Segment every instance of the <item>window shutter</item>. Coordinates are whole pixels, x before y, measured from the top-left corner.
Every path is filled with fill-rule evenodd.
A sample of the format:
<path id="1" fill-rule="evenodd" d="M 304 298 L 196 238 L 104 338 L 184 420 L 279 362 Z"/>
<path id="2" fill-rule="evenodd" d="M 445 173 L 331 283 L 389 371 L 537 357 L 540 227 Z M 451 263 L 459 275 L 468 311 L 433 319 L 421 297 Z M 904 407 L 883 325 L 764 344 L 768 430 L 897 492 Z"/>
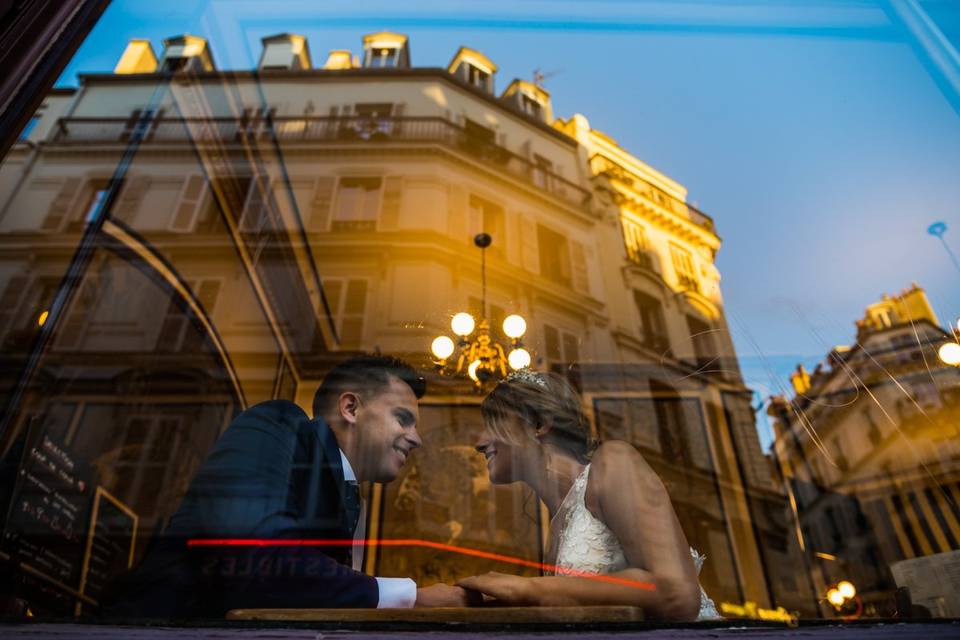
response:
<path id="1" fill-rule="evenodd" d="M 402 119 L 404 115 L 405 107 L 405 103 L 401 103 L 394 104 L 392 113 L 393 121 L 391 129 L 393 135 L 398 136 L 402 133 L 402 128 L 404 123 Z"/>
<path id="2" fill-rule="evenodd" d="M 577 337 L 572 334 L 564 333 L 562 340 L 563 344 L 564 362 L 571 364 L 579 363 L 579 341 Z"/>
<path id="3" fill-rule="evenodd" d="M 465 189 L 457 185 L 450 185 L 448 194 L 449 208 L 449 231 L 451 236 L 457 240 L 462 241 L 468 237 L 467 222 L 467 201 Z"/>
<path id="4" fill-rule="evenodd" d="M 589 279 L 587 268 L 586 251 L 585 247 L 582 243 L 575 241 L 571 241 L 572 282 L 575 290 L 586 294 L 590 294 Z"/>
<path id="5" fill-rule="evenodd" d="M 113 213 L 116 218 L 127 223 L 131 224 L 150 185 L 150 178 L 147 176 L 134 176 L 126 180 L 119 198 Z"/>
<path id="6" fill-rule="evenodd" d="M 539 273 L 539 256 L 537 230 L 537 224 L 528 216 L 520 213 L 520 218 L 521 254 L 523 267 L 528 271 L 535 273 Z"/>
<path id="7" fill-rule="evenodd" d="M 547 359 L 553 362 L 558 362 L 562 360 L 560 337 L 559 332 L 554 326 L 544 324 L 544 346 Z"/>
<path id="8" fill-rule="evenodd" d="M 356 348 L 360 346 L 362 341 L 364 314 L 366 304 L 367 284 L 366 280 L 350 280 L 347 285 L 343 315 L 341 323 L 341 336 L 342 346 L 349 348 Z"/>
<path id="9" fill-rule="evenodd" d="M 480 203 L 471 196 L 468 209 L 468 237 L 470 240 L 478 234 L 485 231 L 492 234 L 494 230 L 484 228 L 484 222 L 483 209 Z"/>
<path id="10" fill-rule="evenodd" d="M 182 192 L 180 201 L 175 211 L 174 216 L 170 224 L 170 230 L 188 232 L 193 230 L 203 200 L 206 192 L 205 178 L 201 175 L 187 176 Z"/>
<path id="11" fill-rule="evenodd" d="M 335 182 L 335 178 L 331 176 L 324 176 L 317 179 L 309 214 L 309 220 L 307 224 L 307 230 L 313 232 L 322 232 L 328 230 L 330 212 Z"/>
<path id="12" fill-rule="evenodd" d="M 16 318 L 16 314 L 23 295 L 27 290 L 28 278 L 24 276 L 13 276 L 7 283 L 0 298 L 0 332 L 4 331 L 11 318 Z M 0 333 L 0 338 L 5 337 L 5 333 Z"/>
<path id="13" fill-rule="evenodd" d="M 47 231 L 52 231 L 59 230 L 64 220 L 68 215 L 80 189 L 83 179 L 74 177 L 75 178 L 67 178 L 57 195 L 54 199 L 42 224 L 41 229 Z"/>
<path id="14" fill-rule="evenodd" d="M 382 208 L 382 212 L 380 222 L 381 229 L 388 230 L 392 230 L 397 228 L 399 224 L 399 217 L 402 195 L 402 178 L 398 177 L 387 177 L 384 181 L 384 187 Z"/>

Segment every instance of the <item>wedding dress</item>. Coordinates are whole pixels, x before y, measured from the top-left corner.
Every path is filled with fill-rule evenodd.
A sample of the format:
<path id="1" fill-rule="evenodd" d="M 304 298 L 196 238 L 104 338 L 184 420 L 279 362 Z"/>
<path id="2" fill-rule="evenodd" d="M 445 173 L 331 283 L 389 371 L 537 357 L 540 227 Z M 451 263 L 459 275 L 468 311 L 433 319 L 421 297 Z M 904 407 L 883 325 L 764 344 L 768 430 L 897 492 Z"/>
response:
<path id="1" fill-rule="evenodd" d="M 626 569 L 628 565 L 620 542 L 606 524 L 594 516 L 586 507 L 585 497 L 590 467 L 589 463 L 576 479 L 553 519 L 551 525 L 558 526 L 556 559 L 554 563 L 558 568 L 598 574 L 608 574 Z M 698 620 L 713 619 L 720 617 L 714 604 L 701 587 Z M 692 557 L 699 573 L 705 558 L 691 547 Z"/>

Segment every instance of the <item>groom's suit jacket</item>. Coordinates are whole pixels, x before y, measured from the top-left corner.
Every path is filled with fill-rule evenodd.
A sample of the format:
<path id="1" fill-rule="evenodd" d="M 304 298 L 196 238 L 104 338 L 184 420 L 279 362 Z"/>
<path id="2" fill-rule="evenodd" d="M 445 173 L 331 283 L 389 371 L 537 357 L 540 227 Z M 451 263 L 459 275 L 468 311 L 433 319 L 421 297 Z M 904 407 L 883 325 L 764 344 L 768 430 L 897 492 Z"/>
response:
<path id="1" fill-rule="evenodd" d="M 351 546 L 360 506 L 349 495 L 351 488 L 345 484 L 340 451 L 333 433 L 322 419 L 311 420 L 292 402 L 277 400 L 261 403 L 241 413 L 223 433 L 196 474 L 187 493 L 163 534 L 154 542 L 139 567 L 116 582 L 107 599 L 104 614 L 116 617 L 220 617 L 233 608 L 377 607 L 379 591 L 375 579 L 350 569 Z M 251 546 L 187 546 L 188 539 L 335 540 L 348 542 L 341 546 L 277 545 Z"/>

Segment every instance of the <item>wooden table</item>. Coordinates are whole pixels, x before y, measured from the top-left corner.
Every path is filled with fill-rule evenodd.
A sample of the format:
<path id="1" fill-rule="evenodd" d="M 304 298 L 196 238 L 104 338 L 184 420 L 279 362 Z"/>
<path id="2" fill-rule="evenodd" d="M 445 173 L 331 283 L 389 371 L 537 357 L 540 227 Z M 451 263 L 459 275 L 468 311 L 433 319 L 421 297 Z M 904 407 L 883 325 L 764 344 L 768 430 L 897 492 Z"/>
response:
<path id="1" fill-rule="evenodd" d="M 522 624 L 549 623 L 555 624 L 636 622 L 644 620 L 642 609 L 628 606 L 592 606 L 588 607 L 496 607 L 377 609 L 239 609 L 228 612 L 227 620 L 288 622 L 394 623 Z"/>

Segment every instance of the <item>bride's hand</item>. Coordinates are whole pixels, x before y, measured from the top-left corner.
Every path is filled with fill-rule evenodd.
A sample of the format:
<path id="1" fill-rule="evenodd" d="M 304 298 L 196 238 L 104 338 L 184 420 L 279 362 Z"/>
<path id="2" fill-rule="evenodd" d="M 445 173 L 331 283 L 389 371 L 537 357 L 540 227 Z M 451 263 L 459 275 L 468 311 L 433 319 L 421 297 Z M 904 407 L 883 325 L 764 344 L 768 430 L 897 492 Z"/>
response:
<path id="1" fill-rule="evenodd" d="M 457 582 L 457 586 L 477 591 L 498 601 L 499 604 L 505 604 L 517 606 L 533 606 L 537 604 L 535 592 L 533 585 L 534 579 L 530 578 L 494 572 L 490 572 L 482 575 L 465 578 Z"/>

